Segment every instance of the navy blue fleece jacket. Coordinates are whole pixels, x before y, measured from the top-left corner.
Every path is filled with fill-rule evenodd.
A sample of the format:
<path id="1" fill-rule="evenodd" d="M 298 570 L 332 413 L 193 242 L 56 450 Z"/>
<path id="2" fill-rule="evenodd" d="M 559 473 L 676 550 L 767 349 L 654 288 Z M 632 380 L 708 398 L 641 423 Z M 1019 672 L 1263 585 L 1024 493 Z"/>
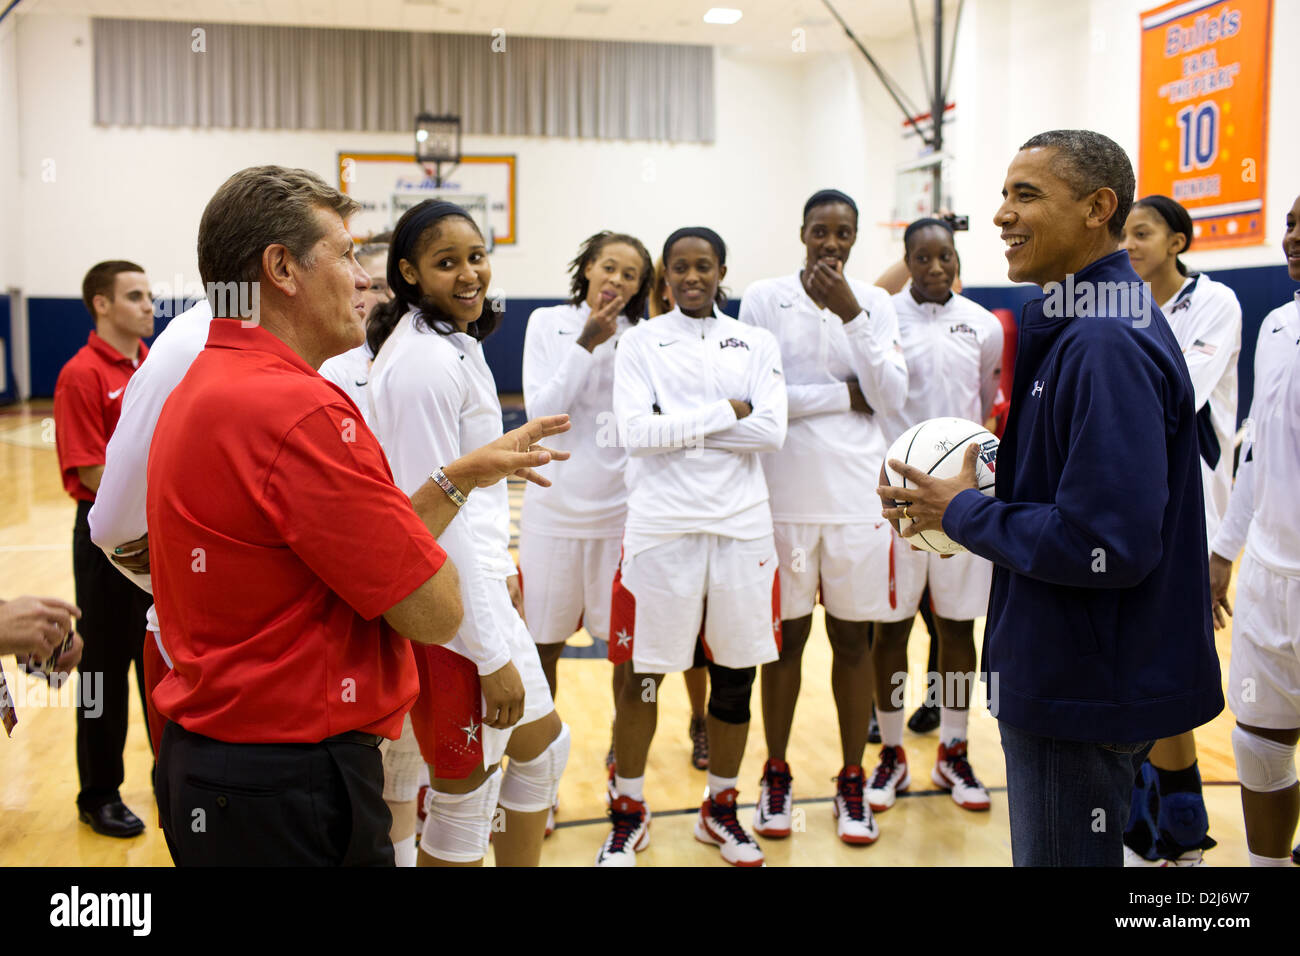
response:
<path id="1" fill-rule="evenodd" d="M 1092 742 L 1131 742 L 1168 737 L 1204 724 L 1224 708 L 1218 660 L 1213 641 L 1206 538 L 1193 392 L 1184 360 L 1166 320 L 1149 298 L 1123 250 L 1096 260 L 1073 277 L 1075 297 L 1100 283 L 1125 283 L 1137 296 L 1122 309 L 1105 293 L 1063 317 L 1051 298 L 1030 301 L 1022 313 L 1009 418 L 996 461 L 996 497 L 965 490 L 952 501 L 942 521 L 947 535 L 995 564 L 983 652 L 993 715 L 1026 732 Z"/>

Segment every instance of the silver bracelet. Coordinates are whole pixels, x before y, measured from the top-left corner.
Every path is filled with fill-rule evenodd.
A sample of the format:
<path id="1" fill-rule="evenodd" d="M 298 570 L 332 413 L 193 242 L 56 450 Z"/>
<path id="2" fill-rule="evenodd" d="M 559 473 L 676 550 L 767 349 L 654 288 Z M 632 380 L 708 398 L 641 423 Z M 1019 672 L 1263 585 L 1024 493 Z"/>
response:
<path id="1" fill-rule="evenodd" d="M 458 508 L 463 506 L 466 502 L 466 497 L 451 481 L 444 473 L 440 466 L 429 477 L 442 489 Z"/>

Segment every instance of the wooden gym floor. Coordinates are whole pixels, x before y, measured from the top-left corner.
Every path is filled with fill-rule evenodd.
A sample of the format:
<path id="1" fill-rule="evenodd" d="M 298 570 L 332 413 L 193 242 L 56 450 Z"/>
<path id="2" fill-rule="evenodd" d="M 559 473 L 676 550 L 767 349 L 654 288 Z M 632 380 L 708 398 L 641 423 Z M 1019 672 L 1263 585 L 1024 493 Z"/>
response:
<path id="1" fill-rule="evenodd" d="M 1005 796 L 1005 769 L 995 722 L 981 706 L 972 710 L 969 735 L 972 766 L 992 794 L 992 809 L 984 814 L 964 811 L 929 781 L 937 737 L 906 734 L 904 742 L 912 766 L 913 786 L 890 811 L 877 816 L 882 836 L 873 846 L 852 849 L 838 842 L 831 813 L 832 779 L 840 768 L 835 711 L 829 689 L 830 655 L 819 608 L 805 657 L 803 687 L 789 749 L 796 799 L 795 833 L 790 839 L 761 841 L 769 865 L 954 866 L 1011 864 Z M 101 837 L 76 820 L 75 720 L 68 689 L 50 699 L 37 682 L 17 674 L 11 656 L 3 666 L 18 705 L 19 721 L 11 740 L 0 739 L 0 866 L 169 866 L 170 860 L 155 814 L 149 780 L 152 760 L 138 700 L 132 706 L 122 798 L 148 824 L 144 835 L 127 841 Z M 32 594 L 73 598 L 71 535 L 74 506 L 60 485 L 48 401 L 0 409 L 0 598 Z M 574 732 L 571 757 L 561 785 L 558 828 L 545 845 L 543 865 L 589 865 L 606 834 L 603 758 L 609 745 L 610 666 L 598 657 L 566 657 L 560 663 L 557 708 Z M 659 725 L 648 764 L 646 794 L 654 817 L 649 848 L 637 858 L 639 865 L 724 866 L 717 851 L 692 839 L 693 820 L 705 787 L 705 774 L 689 765 L 689 707 L 681 678 L 670 676 L 663 685 Z M 1246 847 L 1230 740 L 1231 718 L 1226 711 L 1196 735 L 1212 834 L 1220 845 L 1206 856 L 1210 866 L 1247 865 Z M 765 755 L 756 687 L 753 720 L 740 783 L 741 797 L 751 808 Z M 919 617 L 910 648 L 909 714 L 920 698 L 927 643 Z M 576 654 L 595 652 L 585 631 L 570 640 Z M 1218 649 L 1226 676 L 1230 631 L 1218 633 Z M 869 745 L 864 763 L 871 769 L 877 749 Z"/>

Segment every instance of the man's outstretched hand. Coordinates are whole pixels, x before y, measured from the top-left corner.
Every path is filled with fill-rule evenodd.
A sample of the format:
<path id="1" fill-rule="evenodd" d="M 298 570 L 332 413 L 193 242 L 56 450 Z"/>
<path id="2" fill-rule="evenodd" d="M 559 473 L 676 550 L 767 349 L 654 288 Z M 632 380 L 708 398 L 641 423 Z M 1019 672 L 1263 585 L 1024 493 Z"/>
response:
<path id="1" fill-rule="evenodd" d="M 571 426 L 568 414 L 535 418 L 506 433 L 500 438 L 465 455 L 443 468 L 444 473 L 464 494 L 477 487 L 487 487 L 512 474 L 548 488 L 552 483 L 532 470 L 553 461 L 567 460 L 570 456 L 569 452 L 550 449 L 538 444 L 543 438 L 569 431 Z"/>

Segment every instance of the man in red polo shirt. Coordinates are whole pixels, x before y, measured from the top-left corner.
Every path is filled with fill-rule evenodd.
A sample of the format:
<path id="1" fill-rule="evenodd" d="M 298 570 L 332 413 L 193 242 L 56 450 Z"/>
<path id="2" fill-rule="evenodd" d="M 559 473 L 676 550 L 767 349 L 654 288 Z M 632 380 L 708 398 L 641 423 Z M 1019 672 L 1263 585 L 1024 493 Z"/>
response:
<path id="1" fill-rule="evenodd" d="M 396 738 L 419 687 L 410 641 L 441 644 L 454 636 L 462 617 L 458 576 L 436 540 L 471 490 L 548 461 L 551 455 L 533 442 L 568 428 L 566 416 L 536 422 L 437 470 L 409 499 L 395 486 L 382 451 L 346 393 L 316 373 L 322 362 L 362 343 L 367 274 L 357 264 L 343 219 L 359 206 L 309 172 L 269 166 L 246 169 L 223 184 L 208 204 L 199 227 L 199 265 L 214 311 L 206 346 L 165 403 L 150 447 L 147 486 L 148 545 L 157 615 L 174 666 L 154 690 L 153 701 L 167 719 L 157 768 L 160 814 L 173 858 L 180 865 L 394 865 L 378 741 Z"/>
<path id="2" fill-rule="evenodd" d="M 65 490 L 78 502 L 72 544 L 76 601 L 84 613 L 76 626 L 86 645 L 78 668 L 87 691 L 77 695 L 77 761 L 81 788 L 77 800 L 80 819 L 105 836 L 131 837 L 143 832 L 144 823 L 122 803 L 119 789 L 124 780 L 123 751 L 127 730 L 129 699 L 128 675 L 133 661 L 140 698 L 144 700 L 142 651 L 149 596 L 117 572 L 103 553 L 92 543 L 87 518 L 104 469 L 106 447 L 120 415 L 125 385 L 149 352 L 142 339 L 153 334 L 154 314 L 148 280 L 141 266 L 127 261 L 106 261 L 93 266 L 83 279 L 83 299 L 95 324 L 88 341 L 61 370 L 55 387 L 54 408 L 57 452 Z"/>

